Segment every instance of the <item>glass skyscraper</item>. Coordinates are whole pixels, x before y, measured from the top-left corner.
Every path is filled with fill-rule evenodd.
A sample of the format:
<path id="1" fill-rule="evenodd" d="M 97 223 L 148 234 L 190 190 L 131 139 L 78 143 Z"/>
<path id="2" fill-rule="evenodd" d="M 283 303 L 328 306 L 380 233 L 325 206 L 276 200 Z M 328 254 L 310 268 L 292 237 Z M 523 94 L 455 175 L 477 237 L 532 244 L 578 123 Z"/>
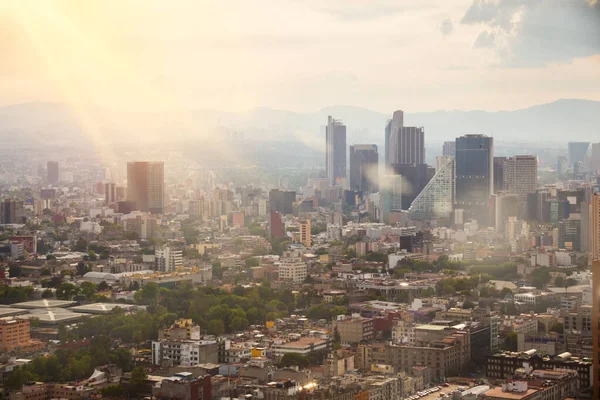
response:
<path id="1" fill-rule="evenodd" d="M 493 190 L 493 177 L 494 173 L 493 162 L 493 138 L 485 135 L 477 134 L 468 134 L 460 137 L 456 139 L 456 158 L 455 162 L 456 174 L 456 202 L 457 208 L 465 209 L 467 217 L 476 219 L 483 225 L 487 225 L 489 217 L 488 203 Z"/>

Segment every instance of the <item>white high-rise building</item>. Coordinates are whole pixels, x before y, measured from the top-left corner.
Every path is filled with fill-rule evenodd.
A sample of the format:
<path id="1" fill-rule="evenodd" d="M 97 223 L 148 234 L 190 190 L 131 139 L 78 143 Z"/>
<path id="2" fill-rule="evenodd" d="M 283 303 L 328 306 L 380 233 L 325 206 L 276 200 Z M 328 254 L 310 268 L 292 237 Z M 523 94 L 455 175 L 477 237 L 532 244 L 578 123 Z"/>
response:
<path id="1" fill-rule="evenodd" d="M 183 266 L 182 251 L 173 249 L 167 246 L 160 249 L 155 250 L 155 258 L 156 268 L 158 271 L 167 272 L 176 270 L 179 267 Z"/>
<path id="2" fill-rule="evenodd" d="M 340 121 L 335 119 L 331 116 L 328 116 L 328 123 L 326 129 L 326 173 L 330 184 L 335 184 L 337 179 L 346 179 L 346 126 Z"/>
<path id="3" fill-rule="evenodd" d="M 504 163 L 504 187 L 507 192 L 518 196 L 523 212 L 527 202 L 527 195 L 536 191 L 537 187 L 537 179 L 538 161 L 536 156 L 530 155 L 519 155 L 508 158 Z"/>
<path id="4" fill-rule="evenodd" d="M 307 275 L 307 266 L 305 262 L 300 258 L 288 258 L 282 260 L 279 266 L 279 279 L 285 281 L 302 282 L 306 279 Z"/>

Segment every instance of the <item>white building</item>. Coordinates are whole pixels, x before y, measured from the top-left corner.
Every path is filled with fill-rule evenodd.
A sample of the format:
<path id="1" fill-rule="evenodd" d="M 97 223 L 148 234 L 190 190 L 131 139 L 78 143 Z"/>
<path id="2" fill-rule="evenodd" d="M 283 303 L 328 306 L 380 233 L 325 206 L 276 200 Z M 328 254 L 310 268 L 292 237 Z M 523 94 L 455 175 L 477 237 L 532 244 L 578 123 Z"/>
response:
<path id="1" fill-rule="evenodd" d="M 259 199 L 258 202 L 258 215 L 261 216 L 266 216 L 267 214 L 267 200 L 265 199 Z"/>
<path id="2" fill-rule="evenodd" d="M 341 228 L 339 225 L 335 224 L 328 224 L 327 227 L 327 239 L 331 241 L 336 240 L 341 240 L 342 238 L 342 233 Z"/>
<path id="3" fill-rule="evenodd" d="M 399 344 L 413 346 L 415 345 L 415 340 L 416 336 L 414 324 L 410 322 L 399 320 L 397 324 L 393 327 L 392 332 L 392 340 L 395 344 Z"/>
<path id="4" fill-rule="evenodd" d="M 210 361 L 214 362 L 218 357 L 218 345 L 216 341 L 190 340 L 163 340 L 152 342 L 152 363 L 155 365 L 169 364 L 175 366 L 192 366 Z"/>
<path id="5" fill-rule="evenodd" d="M 283 259 L 279 267 L 279 276 L 280 280 L 298 282 L 302 282 L 306 279 L 307 275 L 307 267 L 306 263 L 299 258 L 291 258 L 287 259 Z"/>
<path id="6" fill-rule="evenodd" d="M 166 246 L 161 249 L 157 249 L 155 252 L 155 259 L 156 269 L 159 271 L 167 272 L 176 270 L 179 267 L 183 267 L 182 250 L 174 250 L 167 246 Z"/>
<path id="7" fill-rule="evenodd" d="M 96 222 L 90 221 L 82 221 L 80 225 L 80 231 L 89 232 L 97 234 L 101 233 L 103 228 L 101 225 Z"/>

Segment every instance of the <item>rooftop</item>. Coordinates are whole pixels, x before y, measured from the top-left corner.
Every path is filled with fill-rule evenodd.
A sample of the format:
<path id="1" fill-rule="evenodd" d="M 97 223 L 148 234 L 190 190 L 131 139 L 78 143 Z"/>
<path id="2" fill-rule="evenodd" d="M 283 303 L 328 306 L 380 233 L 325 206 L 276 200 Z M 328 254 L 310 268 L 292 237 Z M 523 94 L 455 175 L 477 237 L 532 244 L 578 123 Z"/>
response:
<path id="1" fill-rule="evenodd" d="M 415 326 L 415 329 L 426 330 L 437 331 L 441 331 L 445 329 L 446 327 L 442 325 L 437 325 L 423 324 L 425 325 L 421 325 Z"/>
<path id="2" fill-rule="evenodd" d="M 511 400 L 525 400 L 534 395 L 539 390 L 535 389 L 529 389 L 524 392 L 507 392 L 503 391 L 501 387 L 498 387 L 485 392 L 486 399 L 488 397 L 494 398 L 495 397 L 502 399 Z"/>
<path id="3" fill-rule="evenodd" d="M 57 324 L 67 322 L 74 322 L 89 316 L 89 314 L 80 313 L 76 313 L 66 309 L 58 308 L 54 309 L 50 308 L 48 309 L 41 309 L 31 310 L 29 314 L 20 315 L 18 318 L 25 319 L 29 319 L 36 318 L 41 322 L 47 324 Z"/>
<path id="4" fill-rule="evenodd" d="M 37 300 L 18 303 L 10 305 L 15 308 L 26 309 L 32 309 L 55 308 L 66 308 L 77 303 L 74 301 L 56 300 L 52 300 L 45 299 L 41 300 Z"/>
<path id="5" fill-rule="evenodd" d="M 14 316 L 18 315 L 25 314 L 28 312 L 27 310 L 14 308 L 6 307 L 0 307 L 0 318 L 5 317 Z"/>
<path id="6" fill-rule="evenodd" d="M 113 309 L 118 308 L 128 311 L 133 308 L 135 308 L 135 306 L 128 304 L 102 303 L 94 303 L 92 304 L 82 305 L 69 308 L 69 310 L 79 313 L 102 314 L 110 313 Z"/>

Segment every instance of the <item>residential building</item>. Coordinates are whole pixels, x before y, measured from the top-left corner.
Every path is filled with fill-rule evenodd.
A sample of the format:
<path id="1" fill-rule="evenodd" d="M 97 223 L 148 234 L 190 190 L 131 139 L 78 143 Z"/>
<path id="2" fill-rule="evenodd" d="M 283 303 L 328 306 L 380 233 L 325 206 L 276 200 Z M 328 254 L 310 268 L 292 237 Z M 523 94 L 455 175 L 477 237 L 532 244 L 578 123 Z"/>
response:
<path id="1" fill-rule="evenodd" d="M 282 260 L 279 266 L 279 279 L 283 281 L 289 281 L 299 283 L 303 282 L 307 276 L 307 266 L 305 262 L 300 258 L 288 258 Z"/>
<path id="2" fill-rule="evenodd" d="M 364 318 L 357 314 L 355 314 L 350 317 L 340 316 L 333 323 L 333 329 L 339 333 L 341 341 L 344 343 L 357 343 L 374 339 L 376 334 L 375 329 L 375 320 L 372 318 Z"/>
<path id="3" fill-rule="evenodd" d="M 25 319 L 19 319 L 11 317 L 6 317 L 4 318 L 0 318 L 0 353 L 10 353 L 16 351 L 34 350 L 42 347 L 42 343 L 37 341 L 32 341 L 30 333 L 30 321 Z"/>
<path id="4" fill-rule="evenodd" d="M 191 340 L 159 340 L 152 342 L 152 364 L 162 366 L 192 366 L 205 363 L 219 363 L 219 343 L 215 341 Z"/>
<path id="5" fill-rule="evenodd" d="M 166 272 L 174 271 L 178 268 L 183 266 L 183 260 L 182 251 L 174 249 L 166 245 L 165 247 L 155 250 L 155 257 L 156 269 L 157 271 Z"/>
<path id="6" fill-rule="evenodd" d="M 305 355 L 314 351 L 324 350 L 329 348 L 331 343 L 329 339 L 324 339 L 312 337 L 303 337 L 297 340 L 294 340 L 279 344 L 274 344 L 271 346 L 271 350 L 274 356 L 280 357 L 288 353 L 293 353 Z"/>
<path id="7" fill-rule="evenodd" d="M 457 208 L 465 209 L 466 217 L 476 219 L 480 224 L 484 226 L 488 224 L 488 202 L 493 190 L 493 154 L 494 150 L 493 143 L 493 138 L 479 134 L 469 134 L 456 139 L 456 200 Z"/>
<path id="8" fill-rule="evenodd" d="M 388 364 L 392 365 L 396 372 L 410 373 L 415 366 L 427 366 L 431 371 L 432 378 L 438 381 L 444 377 L 456 375 L 460 373 L 465 362 L 464 358 L 467 354 L 465 352 L 468 348 L 463 349 L 463 342 L 450 338 L 446 341 L 432 343 L 426 346 L 390 345 L 387 347 L 388 359 Z M 470 348 L 468 356 L 470 357 Z"/>
<path id="9" fill-rule="evenodd" d="M 25 217 L 23 201 L 19 200 L 4 200 L 1 204 L 1 208 L 0 212 L 1 216 L 1 224 L 21 224 L 25 223 Z"/>
<path id="10" fill-rule="evenodd" d="M 579 382 L 579 386 L 583 388 L 590 387 L 594 376 L 592 364 L 591 360 L 575 358 L 568 353 L 562 354 L 552 358 L 538 353 L 533 349 L 528 351 L 519 353 L 511 352 L 501 352 L 493 354 L 487 357 L 485 374 L 487 378 L 501 380 L 512 379 L 518 369 L 523 368 L 525 363 L 535 370 L 545 369 L 543 370 L 566 369 L 576 371 L 578 375 Z"/>
<path id="11" fill-rule="evenodd" d="M 200 340 L 200 326 L 194 323 L 193 323 L 192 319 L 187 319 L 179 318 L 169 327 L 159 330 L 159 340 L 165 339 L 168 340 L 181 340 L 185 339 L 196 340 Z"/>
<path id="12" fill-rule="evenodd" d="M 160 399 L 196 400 L 201 399 L 207 400 L 211 398 L 212 387 L 210 374 L 202 377 L 191 377 L 184 376 L 180 378 L 177 373 L 176 376 L 163 379 L 160 383 L 153 385 L 152 390 L 153 398 Z"/>
<path id="13" fill-rule="evenodd" d="M 308 248 L 312 246 L 311 237 L 311 223 L 310 219 L 305 219 L 307 220 L 303 220 L 298 223 L 299 233 L 299 242 L 303 244 L 304 246 Z"/>
<path id="14" fill-rule="evenodd" d="M 349 184 L 350 190 L 353 190 L 368 193 L 376 192 L 378 186 L 379 162 L 377 146 L 373 144 L 366 144 L 364 145 L 356 145 L 350 146 L 350 180 Z"/>
<path id="15" fill-rule="evenodd" d="M 328 116 L 328 121 L 326 129 L 326 174 L 330 184 L 334 185 L 338 179 L 346 179 L 346 126 L 340 121 L 335 119 L 331 116 Z"/>
<path id="16" fill-rule="evenodd" d="M 155 214 L 162 214 L 164 206 L 164 162 L 129 162 L 127 165 L 127 200 L 135 202 L 136 209 L 143 212 L 147 212 Z"/>

